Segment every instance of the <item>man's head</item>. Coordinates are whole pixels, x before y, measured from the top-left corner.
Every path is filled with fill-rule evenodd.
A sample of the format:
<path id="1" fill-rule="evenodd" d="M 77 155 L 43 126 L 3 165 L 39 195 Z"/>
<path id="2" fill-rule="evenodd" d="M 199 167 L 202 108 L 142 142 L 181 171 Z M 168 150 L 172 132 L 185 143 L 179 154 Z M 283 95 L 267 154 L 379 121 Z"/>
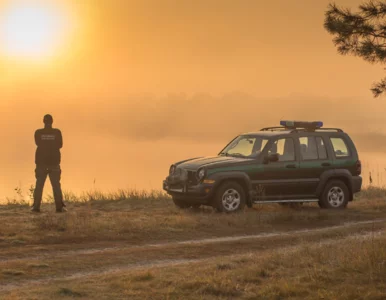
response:
<path id="1" fill-rule="evenodd" d="M 46 127 L 47 126 L 51 126 L 53 123 L 53 118 L 50 114 L 46 114 L 43 119 L 43 121 Z"/>

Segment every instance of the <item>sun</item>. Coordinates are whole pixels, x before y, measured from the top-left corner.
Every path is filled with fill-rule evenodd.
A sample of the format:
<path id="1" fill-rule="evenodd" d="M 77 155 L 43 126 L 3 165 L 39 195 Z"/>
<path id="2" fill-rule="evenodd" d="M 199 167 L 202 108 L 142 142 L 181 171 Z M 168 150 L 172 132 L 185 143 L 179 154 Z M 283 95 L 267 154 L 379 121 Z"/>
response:
<path id="1" fill-rule="evenodd" d="M 2 8 L 0 15 L 0 52 L 8 56 L 18 58 L 41 58 L 53 55 L 65 37 L 66 31 L 66 20 L 64 12 L 50 2 L 41 3 L 29 0 L 30 1 L 11 1 L 14 3 Z"/>

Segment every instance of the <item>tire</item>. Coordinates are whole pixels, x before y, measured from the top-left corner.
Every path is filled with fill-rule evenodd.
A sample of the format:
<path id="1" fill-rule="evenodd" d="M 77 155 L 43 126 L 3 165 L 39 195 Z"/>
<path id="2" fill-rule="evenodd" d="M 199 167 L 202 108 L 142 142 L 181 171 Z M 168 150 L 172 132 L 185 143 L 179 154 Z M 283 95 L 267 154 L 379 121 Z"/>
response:
<path id="1" fill-rule="evenodd" d="M 189 208 L 193 205 L 186 201 L 185 202 L 182 198 L 178 198 L 174 197 L 172 198 L 174 203 L 178 208 L 185 209 Z"/>
<path id="2" fill-rule="evenodd" d="M 347 206 L 349 199 L 349 192 L 348 188 L 345 183 L 340 180 L 332 180 L 328 181 L 326 185 L 320 198 L 318 203 L 321 208 L 330 209 L 343 209 Z"/>
<path id="3" fill-rule="evenodd" d="M 231 213 L 243 210 L 245 206 L 246 202 L 246 195 L 245 191 L 241 185 L 236 182 L 230 181 L 223 183 L 217 190 L 214 199 L 213 207 L 219 212 Z"/>

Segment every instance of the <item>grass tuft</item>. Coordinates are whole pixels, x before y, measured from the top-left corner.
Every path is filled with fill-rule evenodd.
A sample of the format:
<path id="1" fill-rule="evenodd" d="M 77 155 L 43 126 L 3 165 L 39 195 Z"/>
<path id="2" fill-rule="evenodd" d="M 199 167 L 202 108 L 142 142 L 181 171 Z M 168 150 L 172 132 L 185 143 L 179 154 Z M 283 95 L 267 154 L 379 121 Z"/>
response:
<path id="1" fill-rule="evenodd" d="M 213 283 L 214 284 L 209 284 L 199 290 L 199 293 L 205 295 L 209 295 L 219 297 L 224 297 L 229 299 L 240 296 L 241 292 L 234 288 L 233 289 L 231 285 L 224 285 L 224 286 Z"/>
<path id="2" fill-rule="evenodd" d="M 150 281 L 154 279 L 155 277 L 152 273 L 148 271 L 149 272 L 147 272 L 140 274 L 139 274 L 134 277 L 133 276 L 133 281 L 140 281 L 138 282 Z"/>
<path id="3" fill-rule="evenodd" d="M 377 199 L 381 198 L 385 199 L 386 197 L 386 187 L 369 186 L 369 187 L 364 188 L 361 192 L 355 195 L 355 199 L 359 200 L 366 199 Z"/>
<path id="4" fill-rule="evenodd" d="M 263 278 L 267 278 L 271 276 L 270 275 L 269 272 L 264 269 L 261 269 L 258 273 L 259 277 Z"/>
<path id="5" fill-rule="evenodd" d="M 84 297 L 85 295 L 81 293 L 74 291 L 68 288 L 60 288 L 58 292 L 59 295 L 69 297 Z"/>
<path id="6" fill-rule="evenodd" d="M 26 241 L 17 239 L 15 239 L 11 241 L 11 244 L 16 245 L 22 245 L 26 244 Z"/>
<path id="7" fill-rule="evenodd" d="M 218 264 L 217 266 L 217 270 L 222 270 L 220 271 L 225 270 L 230 270 L 234 267 L 232 265 L 228 264 Z"/>
<path id="8" fill-rule="evenodd" d="M 44 263 L 32 263 L 27 265 L 29 266 L 27 267 L 32 268 L 49 268 L 49 265 Z"/>
<path id="9" fill-rule="evenodd" d="M 9 276 L 20 276 L 25 274 L 25 272 L 19 270 L 15 270 L 5 269 L 7 270 L 3 270 L 2 273 L 3 274 Z"/>

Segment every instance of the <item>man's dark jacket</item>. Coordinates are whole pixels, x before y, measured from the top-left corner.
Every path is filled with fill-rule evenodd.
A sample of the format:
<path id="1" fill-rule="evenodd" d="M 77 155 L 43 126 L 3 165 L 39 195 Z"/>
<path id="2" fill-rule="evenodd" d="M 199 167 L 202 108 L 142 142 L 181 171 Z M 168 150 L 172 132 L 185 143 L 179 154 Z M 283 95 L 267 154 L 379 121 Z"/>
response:
<path id="1" fill-rule="evenodd" d="M 61 161 L 61 155 L 60 150 L 63 145 L 63 141 L 61 132 L 59 129 L 49 128 L 45 128 L 35 131 L 35 142 L 37 146 L 35 157 L 35 163 L 38 165 L 45 165 L 50 166 L 59 165 Z"/>

